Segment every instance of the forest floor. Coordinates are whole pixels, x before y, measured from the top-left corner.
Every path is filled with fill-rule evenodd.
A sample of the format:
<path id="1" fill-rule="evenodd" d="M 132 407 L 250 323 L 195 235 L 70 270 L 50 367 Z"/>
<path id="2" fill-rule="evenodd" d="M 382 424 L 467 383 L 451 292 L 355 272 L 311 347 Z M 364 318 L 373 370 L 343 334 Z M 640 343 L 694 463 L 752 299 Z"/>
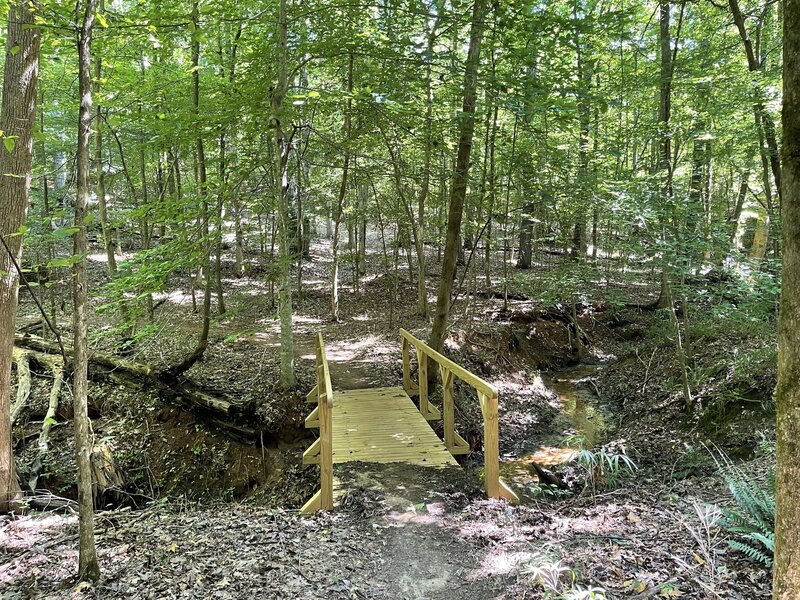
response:
<path id="1" fill-rule="evenodd" d="M 407 269 L 388 270 L 379 252 L 369 255 L 367 273 L 357 288 L 345 280 L 341 295 L 341 322 L 329 321 L 330 245 L 322 241 L 312 247 L 312 261 L 304 266 L 302 297 L 296 298 L 295 327 L 300 394 L 288 397 L 273 389 L 277 376 L 278 327 L 264 274 L 255 257 L 246 278 L 226 277 L 228 314 L 215 319 L 208 355 L 188 373 L 194 380 L 235 395 L 262 421 L 262 444 L 233 441 L 184 409 L 163 404 L 146 392 L 93 384 L 96 436 L 111 440 L 120 470 L 130 478 L 128 497 L 117 497 L 96 519 L 103 578 L 96 586 L 75 586 L 76 520 L 69 510 L 7 517 L 0 521 L 0 596 L 4 598 L 240 598 L 256 594 L 269 598 L 549 598 L 591 588 L 604 588 L 607 598 L 769 598 L 769 571 L 729 549 L 712 507 L 732 503 L 708 446 L 746 459 L 744 470 L 761 469 L 757 451 L 761 436 L 770 437 L 769 416 L 751 401 L 760 394 L 767 400 L 771 375 L 748 390 L 735 419 L 727 412 L 689 416 L 682 411 L 669 339 L 655 337 L 654 313 L 636 308 L 653 300 L 658 285 L 646 266 L 623 274 L 616 266 L 583 290 L 579 322 L 588 339 L 588 356 L 577 366 L 565 305 L 523 286 L 511 285 L 511 301 L 485 293 L 461 294 L 454 307 L 454 327 L 446 349 L 452 357 L 499 387 L 502 472 L 524 499 L 518 507 L 484 499 L 479 480 L 481 452 L 465 458 L 466 469 L 428 470 L 396 466 L 345 465 L 336 471 L 353 488 L 335 512 L 302 519 L 295 512 L 317 485 L 316 468 L 301 468 L 299 457 L 310 440 L 302 429 L 302 393 L 313 386 L 313 337 L 320 330 L 325 338 L 334 388 L 401 384 L 399 326 L 425 339 L 430 323 L 414 314 L 415 288 Z M 187 289 L 174 287 L 156 313 L 154 329 L 163 333 L 140 345 L 136 358 L 157 366 L 170 364 L 191 347 L 198 324 Z M 557 468 L 557 458 L 575 453 L 565 437 L 581 435 L 587 448 L 625 451 L 639 469 L 616 485 L 591 486 L 573 462 Z M 70 497 L 71 427 L 66 422 L 54 431 L 55 457 L 42 485 Z M 480 434 L 478 404 L 459 388 L 457 425 L 466 439 Z M 530 459 L 551 467 L 572 486 L 571 491 L 543 491 L 529 465 Z M 707 402 L 738 382 L 714 372 L 698 390 L 699 403 Z M 697 355 L 706 365 L 723 360 L 732 340 L 708 338 Z M 560 257 L 545 255 L 529 275 L 533 280 L 560 267 Z M 435 292 L 440 266 L 432 252 L 428 263 L 429 291 Z M 494 292 L 502 289 L 502 255 L 498 253 L 492 270 Z M 109 329 L 114 315 L 95 316 L 94 333 Z M 749 338 L 735 341 L 738 348 L 775 342 Z M 92 269 L 98 286 L 105 276 L 100 262 Z M 30 302 L 23 302 L 22 314 L 34 315 Z M 98 347 L 110 347 L 109 339 L 98 338 Z M 38 427 L 33 417 L 21 429 Z M 46 388 L 31 395 L 46 398 Z"/>

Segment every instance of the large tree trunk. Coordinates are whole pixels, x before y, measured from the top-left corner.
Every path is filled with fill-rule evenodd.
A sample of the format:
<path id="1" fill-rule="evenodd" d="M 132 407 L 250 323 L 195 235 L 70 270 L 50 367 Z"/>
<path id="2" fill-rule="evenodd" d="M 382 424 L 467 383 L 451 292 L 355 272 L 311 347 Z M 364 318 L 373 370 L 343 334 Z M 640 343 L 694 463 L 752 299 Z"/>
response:
<path id="1" fill-rule="evenodd" d="M 94 539 L 92 477 L 91 462 L 92 442 L 88 412 L 88 270 L 86 257 L 88 253 L 87 226 L 89 195 L 89 147 L 91 132 L 92 108 L 91 73 L 91 43 L 97 0 L 86 0 L 82 24 L 78 40 L 79 68 L 79 96 L 80 102 L 76 159 L 77 183 L 74 226 L 78 229 L 73 238 L 73 255 L 82 258 L 73 266 L 73 337 L 74 343 L 73 391 L 75 445 L 78 479 L 77 485 L 79 512 L 79 579 L 95 581 L 101 576 Z"/>
<path id="2" fill-rule="evenodd" d="M 458 259 L 462 216 L 469 175 L 470 159 L 474 130 L 474 118 L 477 99 L 477 77 L 480 58 L 480 51 L 487 10 L 486 0 L 474 0 L 469 47 L 467 56 L 463 100 L 462 114 L 459 120 L 460 128 L 457 157 L 451 187 L 445 249 L 440 282 L 438 290 L 436 310 L 429 344 L 438 351 L 442 350 L 447 331 L 452 293 L 456 272 L 456 263 Z"/>
<path id="3" fill-rule="evenodd" d="M 795 600 L 800 589 L 800 486 L 796 485 L 800 478 L 800 346 L 797 342 L 800 332 L 800 0 L 786 0 L 784 7 L 784 27 L 783 122 L 783 199 L 782 208 L 783 248 L 782 289 L 778 330 L 778 383 L 776 393 L 777 419 L 777 504 L 773 596 L 774 600 Z"/>
<path id="4" fill-rule="evenodd" d="M 39 5 L 26 0 L 20 0 L 9 8 L 0 127 L 5 136 L 15 136 L 15 143 L 11 152 L 0 146 L 0 232 L 7 247 L 0 248 L 0 512 L 10 511 L 19 491 L 12 454 L 10 410 L 10 381 L 18 292 L 18 277 L 14 263 L 19 264 L 22 252 L 22 236 L 11 236 L 25 223 L 30 183 L 39 65 L 40 29 L 33 26 Z"/>
<path id="5" fill-rule="evenodd" d="M 287 0 L 279 0 L 278 71 L 278 80 L 271 97 L 272 123 L 275 134 L 274 181 L 277 204 L 279 255 L 278 308 L 281 336 L 281 350 L 280 385 L 284 390 L 295 387 L 293 323 L 291 269 L 290 233 L 291 229 L 288 200 L 288 162 L 290 147 L 283 128 L 284 99 L 288 89 L 288 43 Z"/>

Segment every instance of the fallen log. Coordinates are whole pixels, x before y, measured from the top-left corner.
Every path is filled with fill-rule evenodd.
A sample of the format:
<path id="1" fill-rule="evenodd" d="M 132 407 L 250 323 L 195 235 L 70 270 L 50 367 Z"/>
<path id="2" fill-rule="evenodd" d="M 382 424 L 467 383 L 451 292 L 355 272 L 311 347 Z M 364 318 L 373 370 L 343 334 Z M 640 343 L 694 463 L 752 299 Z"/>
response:
<path id="1" fill-rule="evenodd" d="M 89 374 L 92 378 L 109 380 L 143 389 L 150 389 L 155 387 L 161 396 L 180 405 L 196 416 L 223 430 L 230 436 L 248 443 L 258 440 L 258 430 L 242 422 L 244 414 L 240 407 L 223 393 L 206 389 L 186 378 L 177 378 L 158 372 L 151 366 L 104 352 L 92 351 L 89 357 Z M 61 349 L 58 344 L 35 335 L 16 333 L 15 338 L 15 346 L 25 349 L 36 361 L 41 355 L 43 364 L 52 359 L 52 355 L 61 356 Z M 65 369 L 68 373 L 73 354 L 73 348 L 65 343 L 64 350 L 67 360 Z"/>
<path id="2" fill-rule="evenodd" d="M 148 378 L 152 376 L 155 371 L 148 365 L 131 361 L 118 356 L 102 352 L 92 351 L 90 357 L 90 362 L 110 368 L 119 369 L 136 377 Z M 61 349 L 57 343 L 28 333 L 16 333 L 15 338 L 15 345 L 21 347 L 47 354 L 61 354 Z M 73 350 L 71 346 L 64 345 L 64 349 L 68 360 L 73 357 Z"/>
<path id="3" fill-rule="evenodd" d="M 30 395 L 31 385 L 31 375 L 29 361 L 29 353 L 19 349 L 14 349 L 13 356 L 17 370 L 17 391 L 16 398 L 11 411 L 11 426 L 15 424 L 27 402 Z"/>

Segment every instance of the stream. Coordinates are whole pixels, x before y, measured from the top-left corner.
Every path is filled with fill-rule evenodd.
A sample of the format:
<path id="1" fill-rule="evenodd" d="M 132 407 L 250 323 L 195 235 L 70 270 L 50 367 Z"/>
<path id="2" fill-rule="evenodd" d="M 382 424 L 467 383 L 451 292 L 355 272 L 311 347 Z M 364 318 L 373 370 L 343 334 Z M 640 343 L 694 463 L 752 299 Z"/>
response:
<path id="1" fill-rule="evenodd" d="M 551 432 L 537 439 L 528 452 L 517 458 L 501 461 L 500 469 L 501 475 L 522 497 L 527 496 L 526 490 L 533 484 L 539 482 L 532 464 L 536 463 L 543 467 L 550 467 L 567 462 L 573 459 L 579 446 L 590 449 L 602 443 L 606 425 L 606 417 L 591 382 L 604 367 L 604 365 L 581 364 L 549 373 L 542 373 L 542 379 L 545 385 L 557 395 L 562 411 L 553 421 Z"/>

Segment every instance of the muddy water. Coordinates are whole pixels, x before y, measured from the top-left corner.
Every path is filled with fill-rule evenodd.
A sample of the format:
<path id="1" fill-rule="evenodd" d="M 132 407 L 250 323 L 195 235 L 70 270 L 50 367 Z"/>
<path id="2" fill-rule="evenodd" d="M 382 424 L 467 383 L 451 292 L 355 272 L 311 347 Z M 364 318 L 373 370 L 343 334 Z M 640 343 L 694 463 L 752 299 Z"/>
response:
<path id="1" fill-rule="evenodd" d="M 519 493 L 538 480 L 532 462 L 544 467 L 551 467 L 571 460 L 575 457 L 578 446 L 589 449 L 601 443 L 605 428 L 604 414 L 599 407 L 599 400 L 591 383 L 602 367 L 598 365 L 579 365 L 544 375 L 542 379 L 546 386 L 557 395 L 562 411 L 554 421 L 551 433 L 536 440 L 530 452 L 518 458 L 501 461 L 501 476 Z"/>

